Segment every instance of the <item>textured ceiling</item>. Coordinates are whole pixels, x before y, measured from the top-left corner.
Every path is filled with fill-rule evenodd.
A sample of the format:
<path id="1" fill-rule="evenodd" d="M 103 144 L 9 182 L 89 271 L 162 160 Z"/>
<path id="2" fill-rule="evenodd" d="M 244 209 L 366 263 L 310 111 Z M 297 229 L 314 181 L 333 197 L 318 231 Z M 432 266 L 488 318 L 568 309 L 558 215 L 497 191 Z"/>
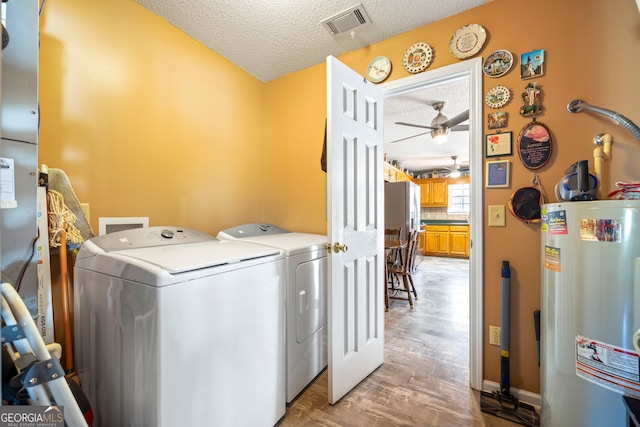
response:
<path id="1" fill-rule="evenodd" d="M 135 0 L 140 4 L 245 70 L 265 83 L 287 74 L 324 62 L 329 55 L 337 56 L 345 52 L 352 51 L 483 4 L 489 0 L 250 0 Z M 348 31 L 333 37 L 321 23 L 322 20 L 339 13 L 361 3 L 372 23 L 355 28 L 353 38 Z"/>

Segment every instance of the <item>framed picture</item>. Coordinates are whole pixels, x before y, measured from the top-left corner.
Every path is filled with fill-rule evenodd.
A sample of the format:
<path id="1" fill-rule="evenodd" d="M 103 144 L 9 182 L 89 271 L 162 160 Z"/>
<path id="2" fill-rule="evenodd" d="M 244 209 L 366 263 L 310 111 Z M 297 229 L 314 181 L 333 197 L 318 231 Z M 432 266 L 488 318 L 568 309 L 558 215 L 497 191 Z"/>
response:
<path id="1" fill-rule="evenodd" d="M 493 161 L 486 163 L 486 188 L 506 188 L 510 187 L 510 161 Z"/>
<path id="2" fill-rule="evenodd" d="M 532 51 L 521 54 L 520 61 L 521 75 L 521 79 L 528 79 L 538 77 L 544 75 L 544 50 L 542 49 Z"/>
<path id="3" fill-rule="evenodd" d="M 486 149 L 485 153 L 487 158 L 494 157 L 509 155 L 512 155 L 512 132 L 498 132 L 500 133 L 488 134 L 486 136 Z"/>
<path id="4" fill-rule="evenodd" d="M 508 124 L 508 113 L 504 111 L 500 111 L 498 112 L 488 113 L 488 129 L 497 129 L 506 127 Z"/>

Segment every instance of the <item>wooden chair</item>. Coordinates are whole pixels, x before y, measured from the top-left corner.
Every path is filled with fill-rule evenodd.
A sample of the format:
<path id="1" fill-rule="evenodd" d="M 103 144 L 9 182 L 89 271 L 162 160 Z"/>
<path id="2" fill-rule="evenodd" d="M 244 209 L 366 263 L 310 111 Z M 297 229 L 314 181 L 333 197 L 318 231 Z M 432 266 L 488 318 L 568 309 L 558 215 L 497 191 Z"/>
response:
<path id="1" fill-rule="evenodd" d="M 416 301 L 418 298 L 413 281 L 412 274 L 413 270 L 412 266 L 415 265 L 415 257 L 418 244 L 418 231 L 410 231 L 406 251 L 402 263 L 390 265 L 388 269 L 389 274 L 391 277 L 390 289 L 392 292 L 389 296 L 389 298 L 408 300 L 411 308 L 413 308 L 413 303 L 412 292 Z M 402 282 L 405 288 L 396 287 L 396 279 L 398 279 L 397 283 L 399 286 L 399 278 L 402 278 Z M 407 298 L 397 296 L 401 292 L 407 292 Z"/>
<path id="2" fill-rule="evenodd" d="M 387 240 L 400 241 L 402 238 L 403 228 L 399 228 L 397 229 L 385 229 L 385 240 Z M 399 254 L 395 251 L 391 251 L 388 258 L 392 258 L 394 261 L 400 259 Z"/>
<path id="3" fill-rule="evenodd" d="M 402 251 L 395 249 L 389 250 L 386 257 L 387 269 L 394 265 L 399 266 L 402 262 Z M 402 239 L 403 227 L 396 229 L 385 229 L 385 240 L 399 241 Z M 389 273 L 388 280 L 391 280 L 391 275 Z"/>

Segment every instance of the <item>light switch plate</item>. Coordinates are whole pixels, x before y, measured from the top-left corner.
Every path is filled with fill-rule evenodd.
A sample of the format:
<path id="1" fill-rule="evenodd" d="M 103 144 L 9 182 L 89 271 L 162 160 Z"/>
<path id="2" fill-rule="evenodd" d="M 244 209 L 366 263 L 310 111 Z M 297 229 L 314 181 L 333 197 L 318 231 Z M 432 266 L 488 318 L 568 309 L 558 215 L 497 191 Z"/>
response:
<path id="1" fill-rule="evenodd" d="M 488 205 L 488 225 L 491 227 L 502 227 L 506 226 L 505 219 L 505 211 L 506 213 L 505 205 Z"/>

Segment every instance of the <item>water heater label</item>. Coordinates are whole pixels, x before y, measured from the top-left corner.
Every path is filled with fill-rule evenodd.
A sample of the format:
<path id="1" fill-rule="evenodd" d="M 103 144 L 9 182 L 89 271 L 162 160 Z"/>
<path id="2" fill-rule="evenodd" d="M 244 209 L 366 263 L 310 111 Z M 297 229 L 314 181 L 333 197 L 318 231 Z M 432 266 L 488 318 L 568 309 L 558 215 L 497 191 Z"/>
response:
<path id="1" fill-rule="evenodd" d="M 552 235 L 561 234 L 568 234 L 566 210 L 552 211 L 543 210 L 541 213 L 542 221 L 542 231 L 547 232 Z"/>
<path id="2" fill-rule="evenodd" d="M 560 260 L 561 249 L 549 246 L 545 246 L 544 261 L 544 266 L 545 268 L 553 271 L 560 272 L 561 265 Z"/>
<path id="3" fill-rule="evenodd" d="M 617 243 L 621 242 L 622 228 L 621 222 L 615 219 L 580 219 L 580 239 L 586 241 L 615 242 Z"/>
<path id="4" fill-rule="evenodd" d="M 639 356 L 637 352 L 597 341 L 578 335 L 576 339 L 576 375 L 595 384 L 618 393 L 640 397 L 640 369 Z"/>

